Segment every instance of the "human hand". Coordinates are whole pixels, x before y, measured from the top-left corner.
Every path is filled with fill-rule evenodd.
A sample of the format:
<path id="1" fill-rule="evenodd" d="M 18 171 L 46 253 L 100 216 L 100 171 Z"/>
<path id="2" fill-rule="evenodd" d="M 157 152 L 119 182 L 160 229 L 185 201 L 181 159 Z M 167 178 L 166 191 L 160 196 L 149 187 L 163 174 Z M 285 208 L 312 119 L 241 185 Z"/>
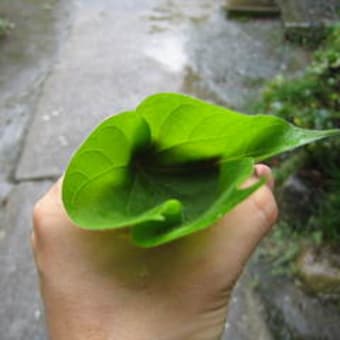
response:
<path id="1" fill-rule="evenodd" d="M 130 243 L 128 231 L 124 230 L 94 232 L 80 229 L 74 226 L 65 213 L 61 199 L 61 179 L 57 182 L 43 198 L 36 204 L 34 212 L 34 229 L 32 235 L 32 245 L 39 275 L 42 295 L 44 302 L 49 332 L 51 340 L 107 340 L 112 339 L 127 340 L 218 339 L 223 331 L 228 303 L 231 291 L 245 264 L 259 242 L 270 229 L 277 217 L 277 207 L 272 193 L 273 181 L 270 169 L 263 165 L 256 165 L 254 176 L 246 185 L 253 183 L 258 176 L 265 176 L 268 184 L 261 188 L 212 227 L 174 242 L 151 249 L 142 249 Z"/>

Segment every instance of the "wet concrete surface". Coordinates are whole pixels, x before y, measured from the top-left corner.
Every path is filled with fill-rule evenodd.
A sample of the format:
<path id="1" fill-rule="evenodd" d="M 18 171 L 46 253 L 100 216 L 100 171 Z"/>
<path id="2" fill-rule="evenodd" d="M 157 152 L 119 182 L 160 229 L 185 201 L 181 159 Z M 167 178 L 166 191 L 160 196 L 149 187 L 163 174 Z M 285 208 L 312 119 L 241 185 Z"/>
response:
<path id="1" fill-rule="evenodd" d="M 61 43 L 66 39 L 71 16 L 71 5 L 63 0 L 41 0 L 17 1 L 3 0 L 0 5 L 0 15 L 5 17 L 16 25 L 7 38 L 0 40 L 0 340 L 32 339 L 37 340 L 46 339 L 46 335 L 40 301 L 36 275 L 32 259 L 29 242 L 29 237 L 31 229 L 31 212 L 34 201 L 40 197 L 50 184 L 44 181 L 25 183 L 15 183 L 13 176 L 22 149 L 26 132 L 32 120 L 35 110 L 35 106 L 45 79 L 56 59 Z"/>
<path id="2" fill-rule="evenodd" d="M 0 162 L 0 181 L 12 176 L 21 147 L 26 129 L 33 115 L 34 108 L 40 88 L 54 60 L 61 42 L 65 39 L 67 33 L 70 11 L 66 1 L 44 0 L 17 1 L 3 0 L 0 7 L 0 14 L 12 22 L 16 26 L 7 38 L 0 40 Z"/>
<path id="3" fill-rule="evenodd" d="M 35 282 L 35 274 L 28 246 L 28 237 L 31 226 L 30 212 L 34 201 L 46 188 L 51 180 L 60 175 L 74 149 L 96 124 L 109 115 L 132 108 L 144 97 L 155 92 L 166 91 L 184 92 L 209 100 L 247 111 L 247 103 L 255 98 L 264 82 L 276 74 L 298 72 L 308 59 L 308 55 L 284 42 L 282 27 L 278 19 L 234 20 L 226 18 L 220 3 L 209 0 L 167 0 L 120 1 L 112 0 L 97 2 L 88 0 L 68 1 L 18 1 L 14 3 L 8 0 L 1 3 L 0 10 L 16 23 L 16 29 L 6 41 L 0 43 L 0 158 L 1 162 L 0 193 L 0 299 L 0 339 L 45 339 L 39 299 Z M 229 322 L 225 336 L 234 340 L 247 340 L 246 333 L 265 334 L 260 339 L 270 339 L 263 316 L 257 308 L 258 300 L 249 285 L 237 290 L 231 318 L 238 321 L 244 314 L 247 321 L 243 323 Z"/>
<path id="4" fill-rule="evenodd" d="M 1 219 L 0 238 L 0 299 L 1 303 L 0 312 L 0 340 L 22 340 L 26 339 L 39 340 L 46 339 L 46 335 L 43 317 L 43 313 L 38 290 L 37 280 L 37 276 L 34 268 L 30 246 L 31 220 L 31 213 L 34 202 L 44 193 L 52 182 L 44 181 L 37 182 L 23 183 L 16 186 L 12 191 L 10 197 L 5 205 L 5 211 Z"/>
<path id="5" fill-rule="evenodd" d="M 306 59 L 303 53 L 284 44 L 280 22 L 276 20 L 258 20 L 246 22 L 226 20 L 224 12 L 215 1 L 189 1 L 184 7 L 180 1 L 148 1 L 142 6 L 137 6 L 131 11 L 113 1 L 103 3 L 79 1 L 76 7 L 74 20 L 69 39 L 65 42 L 60 57 L 44 86 L 16 174 L 16 180 L 57 176 L 61 174 L 72 152 L 93 127 L 105 117 L 123 110 L 133 109 L 139 101 L 151 93 L 165 91 L 195 92 L 199 86 L 207 98 L 222 102 L 238 109 L 255 97 L 264 81 L 288 69 L 299 69 Z"/>
<path id="6" fill-rule="evenodd" d="M 149 1 L 130 10 L 123 6 L 118 6 L 116 1 L 109 1 L 95 4 L 80 0 L 76 7 L 75 18 L 69 39 L 65 44 L 59 61 L 55 66 L 43 89 L 43 93 L 37 107 L 37 111 L 16 174 L 17 179 L 57 176 L 61 174 L 73 150 L 97 123 L 109 115 L 125 110 L 133 109 L 144 97 L 155 92 L 168 91 L 180 91 L 183 79 L 183 71 L 188 61 L 185 49 L 185 36 L 184 31 L 187 27 L 185 14 L 172 14 L 173 10 L 182 12 L 182 6 L 166 2 L 162 7 L 159 1 Z M 165 30 L 155 32 L 155 21 L 162 16 L 168 18 L 166 23 L 169 27 Z M 192 3 L 192 7 L 199 8 L 200 2 Z"/>
<path id="7" fill-rule="evenodd" d="M 284 34 L 281 21 L 272 19 L 245 19 L 241 21 L 234 19 L 228 19 L 224 11 L 216 11 L 206 24 L 201 24 L 191 32 L 191 40 L 189 54 L 192 61 L 190 67 L 194 73 L 198 74 L 204 87 L 225 105 L 244 112 L 249 112 L 248 105 L 258 97 L 264 83 L 278 74 L 293 74 L 304 68 L 308 60 L 308 54 L 299 49 L 293 47 L 285 41 Z"/>

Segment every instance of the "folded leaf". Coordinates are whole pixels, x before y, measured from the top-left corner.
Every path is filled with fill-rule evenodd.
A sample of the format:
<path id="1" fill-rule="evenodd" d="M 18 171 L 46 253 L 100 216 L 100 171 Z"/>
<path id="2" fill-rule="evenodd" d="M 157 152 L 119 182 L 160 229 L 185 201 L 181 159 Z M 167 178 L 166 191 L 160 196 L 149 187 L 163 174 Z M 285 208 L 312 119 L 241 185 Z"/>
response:
<path id="1" fill-rule="evenodd" d="M 252 175 L 254 162 L 328 136 L 340 135 L 339 130 L 317 131 L 298 129 L 280 118 L 264 115 L 248 116 L 180 94 L 158 94 L 145 99 L 135 111 L 122 113 L 111 117 L 100 124 L 83 143 L 72 158 L 64 176 L 63 187 L 63 200 L 65 208 L 70 217 L 79 227 L 92 230 L 123 228 L 131 228 L 132 239 L 138 245 L 146 247 L 156 246 L 174 240 L 210 226 L 236 205 L 244 200 L 263 184 L 262 179 L 248 189 L 240 189 L 240 184 Z"/>

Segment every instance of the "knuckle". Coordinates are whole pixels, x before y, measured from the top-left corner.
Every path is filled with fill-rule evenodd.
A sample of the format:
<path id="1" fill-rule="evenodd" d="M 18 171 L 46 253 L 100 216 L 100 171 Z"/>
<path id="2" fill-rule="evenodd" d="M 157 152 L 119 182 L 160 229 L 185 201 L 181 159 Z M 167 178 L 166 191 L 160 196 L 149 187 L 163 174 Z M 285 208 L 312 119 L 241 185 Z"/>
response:
<path id="1" fill-rule="evenodd" d="M 262 187 L 253 197 L 253 201 L 259 216 L 263 223 L 262 224 L 264 229 L 264 233 L 268 232 L 276 221 L 278 217 L 278 209 L 276 201 L 272 192 L 268 187 Z"/>

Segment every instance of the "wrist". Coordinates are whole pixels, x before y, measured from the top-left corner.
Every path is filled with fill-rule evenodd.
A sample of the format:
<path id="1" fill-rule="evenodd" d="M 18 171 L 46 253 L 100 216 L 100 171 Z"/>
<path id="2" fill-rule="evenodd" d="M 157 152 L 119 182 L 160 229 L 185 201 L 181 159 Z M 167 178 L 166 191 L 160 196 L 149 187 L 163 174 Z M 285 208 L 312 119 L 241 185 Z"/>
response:
<path id="1" fill-rule="evenodd" d="M 108 300 L 104 303 L 91 298 L 91 302 L 87 302 L 86 297 L 74 300 L 51 295 L 44 297 L 50 340 L 81 340 L 85 339 L 98 340 L 113 340 L 117 339 L 132 340 L 148 340 L 152 339 L 167 340 L 216 340 L 220 338 L 224 328 L 224 322 L 225 310 L 209 312 L 212 314 L 194 314 L 189 311 L 185 312 L 179 308 L 170 308 L 173 306 L 162 306 L 155 304 L 146 304 L 142 301 L 138 304 L 134 303 L 130 306 L 127 295 L 125 305 L 118 301 L 112 301 Z"/>

